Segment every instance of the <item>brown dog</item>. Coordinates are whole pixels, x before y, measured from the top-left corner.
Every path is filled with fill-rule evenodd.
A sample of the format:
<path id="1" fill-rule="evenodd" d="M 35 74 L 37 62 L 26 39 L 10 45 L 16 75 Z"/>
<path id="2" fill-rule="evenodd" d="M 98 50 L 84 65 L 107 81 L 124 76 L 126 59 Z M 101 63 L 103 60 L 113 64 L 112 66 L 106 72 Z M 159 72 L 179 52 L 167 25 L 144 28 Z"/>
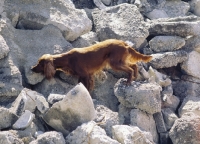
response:
<path id="1" fill-rule="evenodd" d="M 97 73 L 105 68 L 109 67 L 117 71 L 123 71 L 128 73 L 128 77 L 127 84 L 129 84 L 133 79 L 137 77 L 138 70 L 136 64 L 138 61 L 149 62 L 152 58 L 152 56 L 145 55 L 141 54 L 132 48 L 127 44 L 123 41 L 114 39 L 109 39 L 98 43 L 88 47 L 82 48 L 75 48 L 65 53 L 53 55 L 48 54 L 44 54 L 38 61 L 37 65 L 32 67 L 32 71 L 39 73 L 43 73 L 47 79 L 51 79 L 55 74 L 56 70 L 60 70 L 68 74 L 78 76 L 78 81 L 83 83 L 88 90 L 92 90 L 94 85 L 93 74 Z M 134 73 L 134 78 L 133 76 Z"/>

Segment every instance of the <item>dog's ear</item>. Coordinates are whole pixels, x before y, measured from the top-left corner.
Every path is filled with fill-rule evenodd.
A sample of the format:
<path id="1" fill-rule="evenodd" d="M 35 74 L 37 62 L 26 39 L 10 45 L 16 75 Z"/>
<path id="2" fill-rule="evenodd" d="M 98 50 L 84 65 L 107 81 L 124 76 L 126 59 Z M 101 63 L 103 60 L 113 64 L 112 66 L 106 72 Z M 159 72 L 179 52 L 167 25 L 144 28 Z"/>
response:
<path id="1" fill-rule="evenodd" d="M 44 68 L 44 74 L 47 79 L 51 79 L 54 75 L 56 71 L 54 66 L 52 62 L 53 61 L 47 61 L 46 63 L 45 61 Z"/>

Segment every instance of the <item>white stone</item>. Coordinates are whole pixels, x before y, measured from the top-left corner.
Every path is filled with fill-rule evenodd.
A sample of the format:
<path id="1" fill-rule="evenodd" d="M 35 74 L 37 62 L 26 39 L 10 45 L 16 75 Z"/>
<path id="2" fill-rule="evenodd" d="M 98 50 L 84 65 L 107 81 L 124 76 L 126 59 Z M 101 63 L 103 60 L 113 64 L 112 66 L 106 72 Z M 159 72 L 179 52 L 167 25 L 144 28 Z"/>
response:
<path id="1" fill-rule="evenodd" d="M 152 136 L 150 133 L 141 131 L 138 127 L 135 126 L 133 127 L 126 125 L 116 125 L 112 127 L 113 137 L 115 139 L 121 143 L 122 144 L 154 144 Z"/>
<path id="2" fill-rule="evenodd" d="M 35 140 L 29 143 L 32 144 L 65 144 L 65 140 L 62 134 L 63 133 L 61 133 L 54 131 L 49 131 L 51 132 L 46 132 L 42 134 L 39 135 L 36 140 Z"/>
<path id="3" fill-rule="evenodd" d="M 82 124 L 83 125 L 79 126 L 72 132 L 66 137 L 66 144 L 118 144 L 120 143 L 115 140 L 114 140 L 107 136 L 105 130 L 104 130 L 100 127 L 94 121 L 90 121 L 90 122 Z"/>
<path id="4" fill-rule="evenodd" d="M 82 83 L 79 83 L 64 96 L 63 100 L 60 101 L 53 104 L 53 105 L 43 116 L 43 120 L 44 118 L 45 122 L 58 131 L 63 133 L 65 135 L 74 130 L 78 126 L 85 122 L 92 120 L 96 117 L 96 113 L 92 99 L 89 93 Z"/>
<path id="5" fill-rule="evenodd" d="M 44 96 L 38 94 L 36 100 L 36 104 L 37 108 L 41 113 L 45 113 L 49 108 L 49 104 L 48 103 L 44 97 Z"/>
<path id="6" fill-rule="evenodd" d="M 198 97 L 193 96 L 189 96 L 187 97 L 183 100 L 183 101 L 181 106 L 178 111 L 179 112 L 179 116 L 181 117 L 186 113 L 193 112 L 195 115 L 200 116 L 200 98 Z"/>
<path id="7" fill-rule="evenodd" d="M 196 52 L 197 51 L 193 51 L 189 53 L 188 58 L 185 62 L 182 63 L 181 67 L 183 71 L 187 73 L 187 74 L 200 79 L 200 65 L 199 67 L 200 59 L 200 53 Z"/>
<path id="8" fill-rule="evenodd" d="M 35 115 L 28 110 L 25 110 L 25 111 L 20 117 L 13 125 L 13 127 L 12 125 L 13 129 L 24 129 L 28 127 L 31 123 L 35 116 Z"/>
<path id="9" fill-rule="evenodd" d="M 1 59 L 7 56 L 8 52 L 11 50 L 9 48 L 8 45 L 6 44 L 6 42 L 3 37 L 0 35 L 0 50 L 1 52 L 0 52 L 0 59 Z M 1 5 L 1 2 L 0 2 L 0 5 Z M 1 9 L 0 10 L 1 11 Z M 1 7 L 0 8 L 1 8 Z"/>

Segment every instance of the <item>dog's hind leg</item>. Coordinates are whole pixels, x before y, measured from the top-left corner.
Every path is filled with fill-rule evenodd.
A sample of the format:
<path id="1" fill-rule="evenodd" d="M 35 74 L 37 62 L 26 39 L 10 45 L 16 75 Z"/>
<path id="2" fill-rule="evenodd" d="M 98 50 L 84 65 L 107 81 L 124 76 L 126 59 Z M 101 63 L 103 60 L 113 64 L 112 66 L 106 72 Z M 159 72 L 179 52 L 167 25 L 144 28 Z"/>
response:
<path id="1" fill-rule="evenodd" d="M 134 71 L 134 79 L 136 79 L 138 75 L 138 68 L 136 64 L 130 64 L 130 66 Z"/>
<path id="2" fill-rule="evenodd" d="M 133 78 L 133 69 L 127 65 L 121 62 L 116 63 L 118 62 L 111 62 L 110 65 L 113 70 L 122 71 L 126 72 L 128 75 L 127 84 L 130 84 Z"/>
<path id="3" fill-rule="evenodd" d="M 88 81 L 86 77 L 82 76 L 80 76 L 78 80 L 78 82 L 81 82 L 88 90 Z"/>
<path id="4" fill-rule="evenodd" d="M 78 82 L 84 83 L 83 84 L 89 92 L 90 91 L 93 89 L 94 85 L 94 81 L 92 76 L 80 76 Z"/>

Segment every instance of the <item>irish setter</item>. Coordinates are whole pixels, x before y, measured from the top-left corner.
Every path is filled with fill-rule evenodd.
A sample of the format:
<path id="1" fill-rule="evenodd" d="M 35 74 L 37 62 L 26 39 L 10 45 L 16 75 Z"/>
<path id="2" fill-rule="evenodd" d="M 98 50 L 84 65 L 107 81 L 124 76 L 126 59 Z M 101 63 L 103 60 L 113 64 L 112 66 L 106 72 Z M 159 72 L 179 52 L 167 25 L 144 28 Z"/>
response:
<path id="1" fill-rule="evenodd" d="M 45 54 L 39 58 L 37 65 L 30 68 L 35 72 L 44 74 L 47 79 L 51 79 L 55 74 L 56 70 L 60 70 L 67 74 L 78 76 L 78 82 L 82 82 L 89 91 L 93 89 L 94 83 L 93 77 L 95 73 L 97 73 L 105 68 L 112 68 L 113 70 L 126 72 L 128 75 L 127 84 L 130 84 L 133 79 L 137 77 L 138 69 L 136 64 L 138 61 L 149 62 L 152 58 L 152 56 L 142 54 L 138 52 L 131 47 L 123 41 L 114 39 L 109 39 L 98 43 L 88 47 L 80 48 L 75 48 L 65 53 L 57 54 L 53 55 Z"/>

